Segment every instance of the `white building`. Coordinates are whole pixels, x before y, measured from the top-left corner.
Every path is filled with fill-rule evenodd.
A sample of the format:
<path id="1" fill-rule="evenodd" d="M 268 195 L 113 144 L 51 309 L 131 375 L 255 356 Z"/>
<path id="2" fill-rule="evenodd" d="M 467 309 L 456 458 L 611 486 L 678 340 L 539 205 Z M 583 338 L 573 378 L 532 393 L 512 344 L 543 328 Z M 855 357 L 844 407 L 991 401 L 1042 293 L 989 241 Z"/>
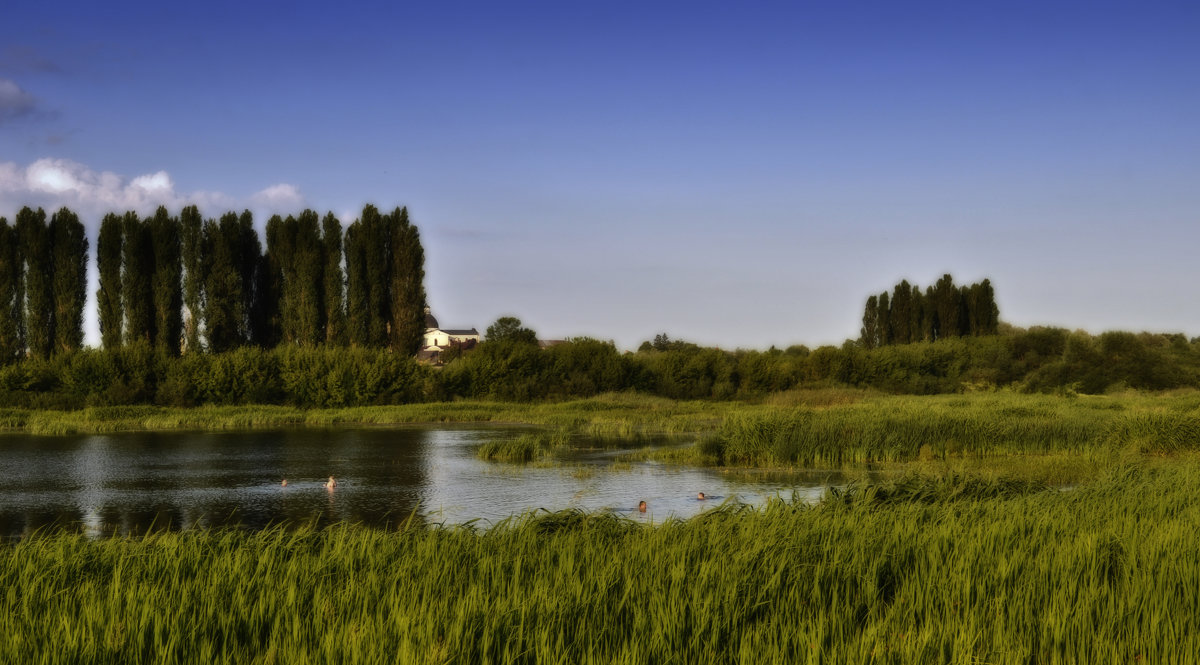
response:
<path id="1" fill-rule="evenodd" d="M 454 345 L 463 346 L 469 348 L 480 341 L 480 334 L 475 328 L 465 329 L 442 329 L 427 307 L 426 310 L 426 329 L 423 336 L 422 353 L 427 354 L 434 353 Z"/>

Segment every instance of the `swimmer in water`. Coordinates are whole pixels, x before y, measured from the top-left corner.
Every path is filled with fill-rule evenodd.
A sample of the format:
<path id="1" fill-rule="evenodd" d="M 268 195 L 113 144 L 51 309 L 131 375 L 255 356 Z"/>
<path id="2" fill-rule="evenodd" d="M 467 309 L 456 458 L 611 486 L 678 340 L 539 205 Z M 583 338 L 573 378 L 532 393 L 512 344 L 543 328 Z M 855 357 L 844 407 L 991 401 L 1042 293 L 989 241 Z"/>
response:
<path id="1" fill-rule="evenodd" d="M 334 477 L 330 476 L 328 480 L 325 484 L 326 489 L 331 490 L 336 489 L 337 483 Z"/>
<path id="2" fill-rule="evenodd" d="M 638 510 L 641 514 L 647 512 L 647 502 L 643 500 L 638 503 Z"/>
<path id="3" fill-rule="evenodd" d="M 288 483 L 287 479 L 283 479 L 281 483 L 282 488 L 283 487 L 287 487 Z"/>
<path id="4" fill-rule="evenodd" d="M 697 496 L 697 500 L 703 501 L 706 500 L 706 496 L 703 492 L 699 492 Z"/>

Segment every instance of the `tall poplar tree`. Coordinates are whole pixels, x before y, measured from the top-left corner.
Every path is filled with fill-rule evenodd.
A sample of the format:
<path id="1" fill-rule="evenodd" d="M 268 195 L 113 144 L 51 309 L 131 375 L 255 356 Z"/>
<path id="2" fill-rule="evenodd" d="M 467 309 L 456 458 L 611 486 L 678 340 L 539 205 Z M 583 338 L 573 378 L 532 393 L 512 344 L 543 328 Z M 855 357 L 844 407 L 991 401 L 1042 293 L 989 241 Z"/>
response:
<path id="1" fill-rule="evenodd" d="M 238 217 L 234 212 L 228 212 L 222 216 L 219 222 L 210 219 L 203 224 L 203 251 L 207 259 L 204 288 L 205 296 L 205 329 L 209 349 L 215 353 L 231 350 L 245 343 L 244 324 L 246 314 L 244 310 L 244 293 L 245 285 L 240 267 L 242 235 Z"/>
<path id="2" fill-rule="evenodd" d="M 367 284 L 366 257 L 363 227 L 360 219 L 351 224 L 346 231 L 344 244 L 346 267 L 347 293 L 346 298 L 347 340 L 351 346 L 361 348 L 369 345 L 369 290 Z"/>
<path id="3" fill-rule="evenodd" d="M 926 307 L 923 293 L 920 287 L 916 285 L 912 285 L 910 299 L 910 333 L 914 342 L 923 341 L 928 341 L 923 327 L 925 307 Z"/>
<path id="4" fill-rule="evenodd" d="M 203 220 L 196 205 L 184 207 L 180 215 L 181 250 L 183 303 L 186 309 L 186 315 L 184 319 L 184 350 L 189 353 L 199 351 L 201 347 L 201 324 L 203 320 L 203 293 L 205 258 L 203 251 Z"/>
<path id="5" fill-rule="evenodd" d="M 878 302 L 878 346 L 885 346 L 893 343 L 892 329 L 891 324 L 891 315 L 890 298 L 888 292 L 884 291 L 879 295 Z"/>
<path id="6" fill-rule="evenodd" d="M 319 215 L 314 211 L 306 208 L 296 220 L 291 249 L 291 285 L 295 343 L 305 346 L 314 346 L 322 342 L 325 335 L 323 278 L 325 267 L 323 260 Z"/>
<path id="7" fill-rule="evenodd" d="M 426 296 L 423 284 L 424 274 L 424 256 L 417 227 L 410 223 L 407 208 L 401 208 L 393 211 L 388 220 L 391 239 L 390 243 L 391 255 L 390 273 L 391 297 L 390 312 L 391 316 L 390 327 L 391 347 L 398 353 L 413 355 L 419 350 L 425 329 Z"/>
<path id="8" fill-rule="evenodd" d="M 283 299 L 281 266 L 279 260 L 281 236 L 283 232 L 283 220 L 277 214 L 268 219 L 265 229 L 265 250 L 261 255 L 261 259 L 256 276 L 256 300 L 257 306 L 254 311 L 255 317 L 255 343 L 266 348 L 277 346 L 283 339 L 283 324 L 282 317 Z"/>
<path id="9" fill-rule="evenodd" d="M 938 318 L 938 312 L 937 303 L 933 287 L 931 286 L 926 288 L 922 303 L 923 316 L 922 319 L 922 328 L 924 335 L 925 341 L 934 341 L 940 338 L 940 328 Z"/>
<path id="10" fill-rule="evenodd" d="M 981 311 L 978 317 L 981 335 L 996 335 L 999 331 L 999 312 L 995 297 L 994 289 L 989 279 L 985 279 L 980 283 L 978 305 Z"/>
<path id="11" fill-rule="evenodd" d="M 388 345 L 388 330 L 390 322 L 390 253 L 390 236 L 385 219 L 373 205 L 366 205 L 363 210 L 362 221 L 364 246 L 363 250 L 366 278 L 368 317 L 367 344 L 372 347 L 381 348 Z"/>
<path id="12" fill-rule="evenodd" d="M 893 333 L 893 344 L 907 344 L 916 340 L 911 328 L 912 312 L 912 287 L 906 280 L 902 280 L 894 289 L 891 299 L 891 310 L 890 321 Z"/>
<path id="13" fill-rule="evenodd" d="M 46 358 L 52 353 L 54 345 L 54 317 L 53 262 L 52 242 L 46 222 L 46 213 L 40 207 L 35 211 L 25 206 L 17 215 L 16 222 L 24 265 L 23 269 L 25 292 L 24 319 L 27 349 L 30 356 Z"/>
<path id="14" fill-rule="evenodd" d="M 343 252 L 342 247 L 342 231 L 340 221 L 329 211 L 322 221 L 322 255 L 324 267 L 323 284 L 324 290 L 325 320 L 326 324 L 324 340 L 327 345 L 343 347 L 346 343 L 346 317 L 344 309 L 344 279 L 342 265 Z"/>
<path id="15" fill-rule="evenodd" d="M 0 364 L 8 364 L 18 359 L 24 353 L 23 345 L 19 333 L 20 307 L 23 295 L 19 290 L 21 270 L 20 250 L 16 229 L 9 225 L 7 218 L 0 217 Z"/>
<path id="16" fill-rule="evenodd" d="M 179 219 L 171 216 L 165 207 L 160 206 L 153 217 L 148 222 L 154 256 L 153 290 L 154 296 L 154 327 L 157 333 L 156 347 L 173 356 L 179 356 L 182 339 L 182 291 L 181 236 Z"/>
<path id="17" fill-rule="evenodd" d="M 76 214 L 64 206 L 52 216 L 49 229 L 53 255 L 54 351 L 67 352 L 81 349 L 83 341 L 83 312 L 86 300 L 87 280 L 88 241 L 84 227 Z"/>
<path id="18" fill-rule="evenodd" d="M 872 295 L 867 298 L 862 321 L 862 327 L 860 331 L 860 342 L 863 347 L 867 349 L 874 349 L 878 344 L 878 299 L 876 295 Z"/>
<path id="19" fill-rule="evenodd" d="M 121 217 L 113 212 L 104 216 L 100 225 L 97 246 L 97 260 L 99 276 L 99 288 L 97 292 L 98 316 L 102 347 L 106 349 L 114 349 L 121 346 L 123 335 L 123 315 L 121 278 L 123 222 Z"/>
<path id="20" fill-rule="evenodd" d="M 154 312 L 154 249 L 149 226 L 139 218 L 136 212 L 130 211 L 123 216 L 123 255 L 122 296 L 125 312 L 125 344 L 142 342 L 152 345 L 157 341 Z"/>
<path id="21" fill-rule="evenodd" d="M 263 259 L 263 253 L 258 234 L 253 225 L 253 214 L 248 210 L 244 209 L 237 219 L 235 260 L 239 277 L 241 301 L 241 315 L 238 321 L 239 338 L 243 344 L 255 344 L 266 346 L 260 343 L 260 320 L 264 305 L 258 281 Z"/>
<path id="22" fill-rule="evenodd" d="M 939 328 L 939 340 L 959 336 L 960 315 L 961 305 L 959 290 L 955 287 L 952 276 L 946 274 L 934 285 L 935 303 Z"/>
<path id="23" fill-rule="evenodd" d="M 278 297 L 279 341 L 284 344 L 294 344 L 298 342 L 298 319 L 295 265 L 294 257 L 298 222 L 290 214 L 285 220 L 276 215 L 267 222 L 267 253 L 272 273 L 271 277 L 276 286 L 274 290 Z"/>

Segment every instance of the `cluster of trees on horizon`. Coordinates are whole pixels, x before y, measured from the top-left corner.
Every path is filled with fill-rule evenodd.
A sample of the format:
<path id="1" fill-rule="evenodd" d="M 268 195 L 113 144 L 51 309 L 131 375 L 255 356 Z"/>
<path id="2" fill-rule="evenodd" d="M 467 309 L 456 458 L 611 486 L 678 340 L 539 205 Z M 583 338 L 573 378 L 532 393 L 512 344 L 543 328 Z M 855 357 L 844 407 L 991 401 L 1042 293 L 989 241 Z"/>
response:
<path id="1" fill-rule="evenodd" d="M 934 341 L 962 336 L 984 336 L 997 334 L 999 326 L 999 312 L 993 288 L 989 279 L 967 286 L 956 286 L 951 275 L 945 274 L 936 284 L 924 290 L 903 280 L 895 286 L 890 296 L 888 291 L 868 297 L 865 307 L 859 341 L 865 349 L 923 341 Z"/>
<path id="2" fill-rule="evenodd" d="M 452 400 L 466 398 L 518 401 L 588 397 L 607 392 L 631 391 L 676 399 L 752 399 L 797 388 L 842 386 L 902 394 L 930 394 L 1006 388 L 1032 392 L 1093 393 L 1129 389 L 1200 388 L 1200 338 L 1147 333 L 1109 332 L 1097 336 L 1055 328 L 1014 329 L 1005 325 L 997 335 L 956 337 L 866 349 L 855 340 L 834 347 L 728 351 L 671 339 L 663 334 L 643 352 L 620 352 L 613 343 L 580 337 L 544 349 L 539 346 L 535 333 L 513 319 L 498 321 L 482 344 L 437 368 L 386 348 L 281 345 L 270 349 L 248 344 L 223 353 L 186 353 L 179 357 L 141 343 L 109 349 L 86 349 L 0 366 L 0 406 L 68 409 L 122 405 L 286 404 L 302 407 L 336 407 Z M 12 410 L 0 409 L 0 423 L 26 417 Z"/>
<path id="3" fill-rule="evenodd" d="M 402 207 L 385 214 L 370 204 L 346 230 L 331 212 L 322 218 L 311 209 L 285 218 L 276 215 L 267 220 L 265 251 L 249 210 L 204 220 L 196 206 L 188 206 L 176 217 L 160 206 L 153 216 L 142 218 L 135 212 L 105 214 L 97 235 L 98 317 L 103 350 L 141 344 L 172 356 L 201 351 L 220 353 L 246 346 L 271 348 L 279 345 L 384 348 L 408 355 L 417 353 L 425 327 L 424 255 L 418 230 Z M 79 350 L 83 341 L 83 310 L 86 299 L 88 238 L 76 214 L 64 207 L 46 221 L 46 212 L 25 207 L 17 215 L 13 226 L 0 216 L 0 363 Z"/>

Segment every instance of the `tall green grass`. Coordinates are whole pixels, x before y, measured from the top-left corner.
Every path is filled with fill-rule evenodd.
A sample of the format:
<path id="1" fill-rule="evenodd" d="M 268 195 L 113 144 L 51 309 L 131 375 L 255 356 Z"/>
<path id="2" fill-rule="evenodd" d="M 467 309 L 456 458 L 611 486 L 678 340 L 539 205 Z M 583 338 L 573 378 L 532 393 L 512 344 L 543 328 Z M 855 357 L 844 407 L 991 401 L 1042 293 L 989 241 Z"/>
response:
<path id="1" fill-rule="evenodd" d="M 1105 478 L 1067 492 L 954 478 L 857 488 L 811 506 L 776 501 L 756 510 L 733 506 L 652 527 L 613 515 L 575 512 L 525 515 L 488 530 L 428 528 L 413 524 L 388 532 L 345 526 L 319 531 L 197 531 L 95 541 L 77 535 L 47 534 L 0 547 L 0 662 L 554 663 L 1040 663 L 1193 662 L 1200 651 L 1200 543 L 1194 536 L 1200 517 L 1200 462 L 1120 468 Z"/>
<path id="2" fill-rule="evenodd" d="M 966 456 L 1081 454 L 1098 451 L 1164 454 L 1200 448 L 1200 404 L 1194 394 L 1167 396 L 1142 395 L 1071 397 L 996 393 L 976 395 L 923 397 L 885 397 L 825 408 L 744 409 L 731 413 L 715 431 L 699 440 L 692 457 L 697 462 L 720 465 L 778 466 L 797 465 L 808 466 L 879 462 L 898 462 Z"/>

